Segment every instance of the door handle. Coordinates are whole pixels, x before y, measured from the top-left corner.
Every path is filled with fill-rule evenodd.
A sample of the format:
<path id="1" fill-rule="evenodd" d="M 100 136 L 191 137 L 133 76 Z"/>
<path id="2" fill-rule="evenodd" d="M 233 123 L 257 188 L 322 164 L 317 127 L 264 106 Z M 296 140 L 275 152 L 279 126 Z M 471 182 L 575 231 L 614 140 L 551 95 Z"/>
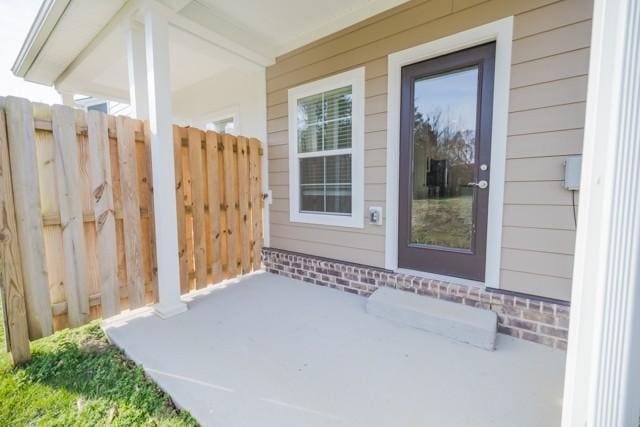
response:
<path id="1" fill-rule="evenodd" d="M 486 180 L 482 180 L 478 182 L 469 182 L 467 185 L 472 187 L 476 187 L 480 189 L 485 189 L 488 187 L 488 183 Z"/>

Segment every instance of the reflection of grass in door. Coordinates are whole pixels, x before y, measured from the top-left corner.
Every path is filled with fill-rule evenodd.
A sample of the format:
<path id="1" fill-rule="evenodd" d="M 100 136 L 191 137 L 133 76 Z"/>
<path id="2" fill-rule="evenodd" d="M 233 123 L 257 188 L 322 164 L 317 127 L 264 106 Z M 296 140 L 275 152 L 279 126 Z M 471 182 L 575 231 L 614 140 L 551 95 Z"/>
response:
<path id="1" fill-rule="evenodd" d="M 411 242 L 414 243 L 466 249 L 470 247 L 472 223 L 472 205 L 473 197 L 468 195 L 436 199 L 412 200 L 412 213 Z"/>

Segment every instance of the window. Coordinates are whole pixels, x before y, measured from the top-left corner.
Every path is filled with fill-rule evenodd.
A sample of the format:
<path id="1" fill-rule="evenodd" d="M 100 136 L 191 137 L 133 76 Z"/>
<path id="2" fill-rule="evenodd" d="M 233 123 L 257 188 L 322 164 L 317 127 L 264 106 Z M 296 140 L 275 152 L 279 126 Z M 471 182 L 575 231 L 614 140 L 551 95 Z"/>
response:
<path id="1" fill-rule="evenodd" d="M 234 133 L 234 117 L 230 117 L 206 123 L 205 127 L 207 130 L 211 130 L 216 132 L 220 134 L 225 134 Z"/>
<path id="2" fill-rule="evenodd" d="M 360 68 L 289 90 L 289 148 L 290 218 L 292 222 L 300 222 L 355 227 L 363 227 L 363 201 L 364 69 Z"/>

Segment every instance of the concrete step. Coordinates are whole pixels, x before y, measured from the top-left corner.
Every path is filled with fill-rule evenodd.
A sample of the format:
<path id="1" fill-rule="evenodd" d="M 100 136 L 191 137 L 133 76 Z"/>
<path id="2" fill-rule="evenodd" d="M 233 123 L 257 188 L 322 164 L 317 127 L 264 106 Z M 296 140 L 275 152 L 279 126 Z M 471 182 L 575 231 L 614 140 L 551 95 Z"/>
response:
<path id="1" fill-rule="evenodd" d="M 367 300 L 366 308 L 368 313 L 409 326 L 444 336 L 459 342 L 466 343 L 488 350 L 494 350 L 497 330 L 497 316 L 495 312 L 439 299 L 428 297 L 390 288 L 379 288 Z"/>

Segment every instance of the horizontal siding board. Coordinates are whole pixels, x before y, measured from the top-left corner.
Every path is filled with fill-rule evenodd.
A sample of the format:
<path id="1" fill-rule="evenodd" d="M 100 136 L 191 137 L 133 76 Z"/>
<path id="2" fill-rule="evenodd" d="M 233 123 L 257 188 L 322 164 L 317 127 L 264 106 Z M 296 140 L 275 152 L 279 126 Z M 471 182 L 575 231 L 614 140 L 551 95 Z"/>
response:
<path id="1" fill-rule="evenodd" d="M 589 58 L 589 49 L 586 48 L 519 64 L 512 66 L 510 84 L 511 88 L 515 88 L 583 75 L 588 74 Z"/>
<path id="2" fill-rule="evenodd" d="M 278 212 L 276 211 L 285 212 L 289 212 L 289 202 L 288 198 L 275 198 L 274 196 L 271 206 L 270 211 L 273 212 Z"/>
<path id="3" fill-rule="evenodd" d="M 270 170 L 269 177 L 269 181 L 270 185 L 288 185 L 289 178 L 287 172 L 271 172 Z"/>
<path id="4" fill-rule="evenodd" d="M 520 159 L 508 159 L 506 162 L 506 181 L 510 182 L 527 181 L 557 181 L 564 180 L 564 163 L 567 157 L 565 156 L 551 156 L 549 157 L 528 158 Z"/>
<path id="5" fill-rule="evenodd" d="M 382 113 L 387 111 L 387 94 L 378 95 L 366 98 L 365 103 L 365 114 L 369 115 L 373 114 Z"/>
<path id="6" fill-rule="evenodd" d="M 573 262 L 574 257 L 570 255 L 521 250 L 505 248 L 502 253 L 502 267 L 506 270 L 537 274 L 544 271 L 546 275 L 569 279 L 572 277 Z"/>
<path id="7" fill-rule="evenodd" d="M 386 184 L 365 184 L 365 200 L 372 202 L 385 202 L 386 198 Z M 379 204 L 376 205 L 379 206 Z"/>
<path id="8" fill-rule="evenodd" d="M 541 228 L 550 229 L 575 230 L 575 225 L 572 206 L 531 205 L 504 205 L 503 225 L 514 227 Z"/>
<path id="9" fill-rule="evenodd" d="M 552 4 L 516 15 L 514 19 L 514 39 L 516 39 L 547 31 L 563 26 L 586 20 L 591 18 L 593 13 L 593 0 L 563 0 Z"/>
<path id="10" fill-rule="evenodd" d="M 367 63 L 365 67 L 365 78 L 367 80 L 387 75 L 388 69 L 388 60 L 387 56 L 383 56 L 383 57 L 373 60 Z"/>
<path id="11" fill-rule="evenodd" d="M 288 102 L 284 102 L 282 103 L 270 106 L 267 110 L 267 120 L 278 119 L 276 118 L 287 117 L 288 111 Z"/>
<path id="12" fill-rule="evenodd" d="M 288 119 L 287 117 L 280 117 L 280 118 L 269 120 L 267 122 L 267 132 L 272 133 L 282 131 L 286 131 L 288 127 L 287 123 Z"/>
<path id="13" fill-rule="evenodd" d="M 575 237 L 575 231 L 569 230 L 559 230 L 507 227 L 503 227 L 503 248 L 518 249 L 562 254 L 573 255 L 574 251 Z"/>
<path id="14" fill-rule="evenodd" d="M 386 167 L 386 153 L 387 155 L 386 149 L 372 149 L 365 151 L 365 167 L 374 167 L 379 166 Z"/>
<path id="15" fill-rule="evenodd" d="M 512 113 L 509 114 L 508 135 L 514 135 L 582 128 L 584 127 L 585 113 L 585 102 L 577 103 Z"/>
<path id="16" fill-rule="evenodd" d="M 573 129 L 571 130 L 550 132 L 512 136 L 508 138 L 507 145 L 507 158 L 520 158 L 546 156 L 571 155 L 582 153 L 582 143 L 584 135 L 583 129 Z"/>
<path id="17" fill-rule="evenodd" d="M 272 185 L 271 184 L 270 189 L 272 193 L 272 197 L 278 199 L 287 199 L 289 196 L 289 187 L 285 185 Z"/>
<path id="18" fill-rule="evenodd" d="M 510 95 L 509 108 L 511 112 L 521 111 L 586 101 L 587 85 L 587 75 L 583 76 L 578 76 L 551 82 L 547 82 L 519 88 L 511 90 Z"/>
<path id="19" fill-rule="evenodd" d="M 284 145 L 280 144 L 282 145 L 273 145 L 269 146 L 268 154 L 270 162 L 273 160 L 282 159 L 288 159 L 288 145 Z M 271 167 L 271 162 L 270 165 Z"/>
<path id="20" fill-rule="evenodd" d="M 288 172 L 289 166 L 288 162 L 289 162 L 288 158 L 281 158 L 279 159 L 274 159 L 270 160 L 269 164 L 269 168 L 271 172 Z"/>
<path id="21" fill-rule="evenodd" d="M 283 249 L 322 257 L 356 263 L 366 265 L 380 267 L 384 267 L 384 253 L 382 252 L 361 249 L 357 250 L 350 248 L 338 246 L 334 244 L 328 244 L 297 240 L 288 238 L 273 236 L 271 239 L 271 247 L 279 249 Z"/>
<path id="22" fill-rule="evenodd" d="M 471 7 L 475 6 L 479 4 L 487 2 L 489 0 L 453 0 L 453 9 L 452 9 L 454 12 L 462 10 Z"/>
<path id="23" fill-rule="evenodd" d="M 369 98 L 372 97 L 387 94 L 388 87 L 387 84 L 388 79 L 386 75 L 378 77 L 365 81 L 365 97 Z"/>
<path id="24" fill-rule="evenodd" d="M 537 181 L 533 182 L 505 182 L 505 204 L 536 205 L 572 205 L 571 192 L 564 189 L 561 182 L 555 181 Z M 578 199 L 576 196 L 576 204 Z"/>
<path id="25" fill-rule="evenodd" d="M 365 182 L 371 184 L 382 184 L 386 182 L 386 167 L 365 167 Z"/>
<path id="26" fill-rule="evenodd" d="M 369 132 L 365 134 L 365 148 L 369 150 L 374 149 L 378 149 L 382 148 L 386 149 L 387 143 L 387 134 L 386 129 L 382 131 Z"/>
<path id="27" fill-rule="evenodd" d="M 565 52 L 589 47 L 590 43 L 591 27 L 591 20 L 587 20 L 581 22 L 569 25 L 520 39 L 513 42 L 512 55 L 512 63 L 516 64 L 532 60 L 550 56 Z"/>
<path id="28" fill-rule="evenodd" d="M 365 116 L 365 132 L 376 132 L 386 130 L 387 120 L 387 116 L 386 112 L 384 113 L 374 114 Z"/>
<path id="29" fill-rule="evenodd" d="M 571 280 L 563 278 L 506 270 L 502 270 L 501 275 L 501 288 L 507 290 L 518 292 L 535 294 L 566 301 L 570 299 L 571 295 Z"/>
<path id="30" fill-rule="evenodd" d="M 288 145 L 288 130 L 284 130 L 282 131 L 272 132 L 268 133 L 267 139 L 268 137 L 269 150 L 272 146 L 279 145 Z"/>
<path id="31" fill-rule="evenodd" d="M 297 223 L 289 221 L 289 213 L 282 211 L 274 211 L 271 220 L 272 224 L 283 227 L 313 230 L 317 233 L 322 233 L 326 231 L 337 232 L 335 227 L 312 224 Z M 358 239 L 362 236 L 373 236 L 384 237 L 384 227 L 368 224 L 365 220 L 365 227 L 361 229 L 359 228 L 352 228 L 344 229 L 343 233 L 350 235 L 352 239 Z M 295 233 L 291 235 L 286 235 L 282 237 L 296 238 Z M 375 249 L 373 248 L 369 248 L 365 247 L 365 249 Z M 352 245 L 344 245 L 347 246 L 354 246 Z"/>
<path id="32" fill-rule="evenodd" d="M 313 226 L 298 226 L 286 225 L 273 223 L 270 232 L 273 237 L 280 237 L 298 240 L 311 241 L 319 243 L 332 244 L 343 247 L 383 252 L 384 250 L 384 234 L 362 233 L 364 232 L 352 233 L 347 229 L 339 231 L 328 227 L 320 228 L 316 228 Z"/>

